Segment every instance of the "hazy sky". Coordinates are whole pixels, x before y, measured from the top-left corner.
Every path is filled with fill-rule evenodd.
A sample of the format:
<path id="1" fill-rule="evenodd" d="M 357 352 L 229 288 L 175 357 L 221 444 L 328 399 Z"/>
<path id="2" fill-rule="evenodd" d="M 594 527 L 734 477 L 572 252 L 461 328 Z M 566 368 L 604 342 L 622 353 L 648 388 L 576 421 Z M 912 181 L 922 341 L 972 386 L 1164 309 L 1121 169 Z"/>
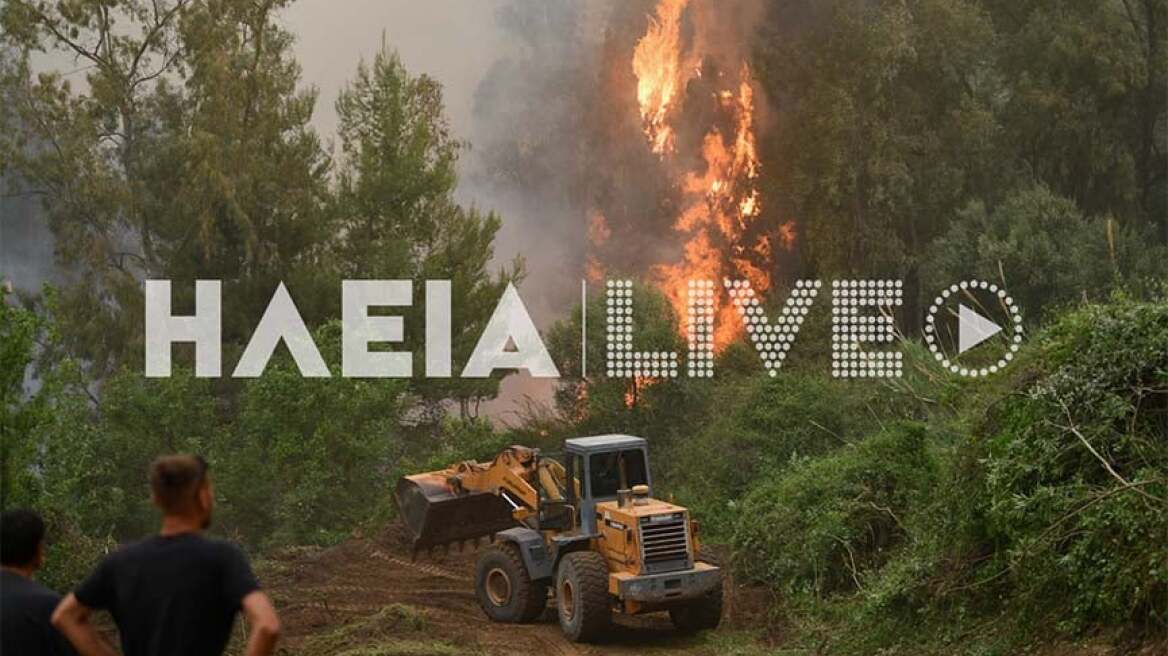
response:
<path id="1" fill-rule="evenodd" d="M 334 105 L 339 91 L 353 77 L 360 59 L 371 60 L 383 43 L 397 51 L 411 74 L 428 74 L 442 84 L 446 110 L 456 137 L 475 143 L 477 130 L 490 129 L 473 122 L 474 93 L 490 67 L 513 49 L 496 23 L 496 12 L 508 0 L 299 0 L 278 15 L 277 21 L 295 36 L 294 53 L 302 68 L 301 84 L 315 86 L 319 93 L 312 123 L 326 144 L 335 139 L 337 117 Z M 21 245 L 20 249 L 4 247 L 0 278 L 12 279 L 22 288 L 34 289 L 53 272 L 52 239 L 33 203 L 0 198 L 0 210 L 20 220 L 4 226 L 2 242 Z M 505 415 L 520 396 L 531 395 L 546 400 L 550 395 L 550 385 L 524 376 L 512 376 L 505 381 L 503 398 L 491 404 L 487 411 L 497 417 Z M 514 216 L 504 226 L 497 243 L 497 254 L 503 262 L 524 249 L 525 224 Z M 69 71 L 78 68 L 73 57 L 62 52 L 35 58 L 34 66 Z M 464 185 L 458 191 L 459 200 L 498 210 L 498 201 Z M 84 85 L 84 70 L 70 75 L 75 84 Z M 472 163 L 469 158 L 463 161 L 463 170 Z"/>
<path id="2" fill-rule="evenodd" d="M 316 86 L 319 94 L 312 124 L 326 141 L 335 135 L 337 117 L 334 106 L 338 92 L 352 77 L 360 59 L 372 60 L 384 40 L 388 47 L 396 49 L 411 74 L 428 74 L 442 84 L 446 111 L 456 135 L 474 143 L 476 135 L 473 114 L 474 93 L 488 69 L 510 49 L 496 23 L 496 11 L 505 0 L 299 0 L 283 13 L 280 22 L 296 36 L 295 53 L 302 68 L 302 83 Z M 484 405 L 483 413 L 499 421 L 511 421 L 525 398 L 549 405 L 554 387 L 548 380 L 533 379 L 525 374 L 505 378 L 499 398 Z M 524 250 L 521 242 L 522 225 L 514 218 L 505 222 L 496 245 L 502 260 Z M 492 209 L 497 199 L 484 197 L 462 184 L 458 197 Z M 471 161 L 464 159 L 464 169 Z"/>
<path id="3" fill-rule="evenodd" d="M 381 46 L 383 37 L 388 46 L 397 50 L 408 70 L 415 74 L 425 73 L 442 83 L 447 111 L 456 134 L 462 138 L 471 138 L 473 97 L 476 87 L 489 67 L 506 47 L 495 24 L 495 12 L 503 0 L 299 0 L 281 15 L 281 23 L 296 36 L 295 52 L 303 70 L 303 83 L 317 86 L 320 93 L 313 124 L 326 139 L 335 134 L 336 116 L 334 105 L 338 92 L 353 75 L 360 58 L 371 60 Z"/>
<path id="4" fill-rule="evenodd" d="M 342 86 L 351 79 L 361 58 L 372 59 L 383 42 L 398 51 L 410 73 L 427 73 L 443 84 L 447 113 L 458 137 L 472 140 L 472 114 L 474 93 L 486 70 L 508 49 L 496 26 L 495 13 L 504 0 L 298 0 L 276 19 L 296 36 L 295 54 L 302 67 L 302 84 L 316 86 L 320 92 L 312 123 L 326 142 L 334 137 L 336 126 L 335 100 Z M 35 204 L 24 199 L 0 198 L 0 211 L 13 218 L 2 227 L 4 264 L 0 269 L 0 277 L 13 280 L 19 287 L 36 289 L 52 272 L 52 241 Z M 85 71 L 69 53 L 57 52 L 34 57 L 35 68 L 73 71 L 69 79 L 83 88 Z"/>

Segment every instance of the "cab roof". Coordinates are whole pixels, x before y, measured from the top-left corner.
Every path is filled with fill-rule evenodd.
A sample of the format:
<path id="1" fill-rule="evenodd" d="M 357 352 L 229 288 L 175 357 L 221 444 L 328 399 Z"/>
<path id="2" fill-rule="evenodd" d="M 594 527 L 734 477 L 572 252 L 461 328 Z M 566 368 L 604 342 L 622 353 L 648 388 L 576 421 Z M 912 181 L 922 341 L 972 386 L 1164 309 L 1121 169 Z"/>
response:
<path id="1" fill-rule="evenodd" d="M 617 434 L 602 435 L 565 439 L 565 448 L 572 451 L 586 453 L 604 452 L 621 449 L 636 448 L 643 448 L 647 446 L 647 441 L 643 438 L 629 435 Z"/>

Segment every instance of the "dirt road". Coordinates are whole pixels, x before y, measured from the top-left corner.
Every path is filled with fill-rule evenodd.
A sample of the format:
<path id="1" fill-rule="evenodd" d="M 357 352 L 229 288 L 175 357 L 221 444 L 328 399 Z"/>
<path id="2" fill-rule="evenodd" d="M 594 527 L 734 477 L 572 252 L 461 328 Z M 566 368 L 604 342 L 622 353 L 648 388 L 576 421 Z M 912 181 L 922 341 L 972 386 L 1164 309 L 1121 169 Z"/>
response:
<path id="1" fill-rule="evenodd" d="M 618 617 L 610 636 L 601 644 L 577 645 L 563 639 L 552 607 L 533 624 L 507 625 L 489 622 L 478 606 L 471 586 L 475 551 L 412 560 L 402 535 L 391 530 L 375 539 L 354 539 L 333 548 L 290 548 L 256 564 L 259 575 L 280 610 L 285 629 L 281 652 L 286 656 L 450 656 L 463 655 L 614 656 L 681 654 L 688 656 L 756 656 L 779 653 L 792 656 L 817 653 L 816 648 L 801 650 L 785 644 L 780 633 L 767 634 L 759 628 L 774 624 L 767 621 L 768 595 L 761 589 L 738 586 L 728 580 L 722 628 L 687 638 L 676 633 L 665 614 L 653 614 L 635 618 Z M 1080 644 L 1056 643 L 1032 651 L 1039 656 L 1149 656 L 1167 653 L 1165 643 L 1150 644 L 1134 650 L 1101 639 Z M 242 640 L 236 640 L 234 654 L 242 651 Z"/>
<path id="2" fill-rule="evenodd" d="M 575 645 L 562 638 L 553 607 L 536 624 L 506 625 L 489 622 L 477 604 L 471 585 L 475 552 L 411 560 L 403 539 L 392 531 L 377 539 L 352 540 L 333 548 L 287 550 L 259 564 L 258 570 L 281 613 L 287 636 L 284 642 L 287 653 L 306 656 L 347 654 L 383 656 L 417 654 L 564 655 L 683 653 L 696 655 L 721 653 L 717 632 L 693 637 L 680 636 L 674 631 L 666 615 L 656 614 L 635 618 L 618 618 L 611 635 L 599 645 Z M 730 585 L 726 624 L 733 627 L 746 595 L 736 595 Z"/>

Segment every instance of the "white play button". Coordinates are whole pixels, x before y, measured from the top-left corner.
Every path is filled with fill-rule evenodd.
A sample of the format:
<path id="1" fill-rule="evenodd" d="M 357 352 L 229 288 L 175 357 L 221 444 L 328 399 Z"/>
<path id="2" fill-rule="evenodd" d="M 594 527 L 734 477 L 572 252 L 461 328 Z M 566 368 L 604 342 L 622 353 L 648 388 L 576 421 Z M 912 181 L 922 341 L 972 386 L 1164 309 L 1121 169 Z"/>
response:
<path id="1" fill-rule="evenodd" d="M 958 354 L 963 354 L 1003 330 L 1000 326 L 963 304 L 959 304 Z"/>
<path id="2" fill-rule="evenodd" d="M 1004 369 L 1013 361 L 1021 347 L 1023 330 L 1021 313 L 1010 294 L 996 283 L 973 279 L 958 282 L 940 290 L 926 314 L 923 335 L 929 350 L 941 366 L 950 373 L 964 377 L 975 378 L 990 376 Z M 971 355 L 965 354 L 996 336 L 993 343 Z M 970 298 L 968 306 L 960 301 Z M 980 312 L 971 308 L 981 308 Z"/>

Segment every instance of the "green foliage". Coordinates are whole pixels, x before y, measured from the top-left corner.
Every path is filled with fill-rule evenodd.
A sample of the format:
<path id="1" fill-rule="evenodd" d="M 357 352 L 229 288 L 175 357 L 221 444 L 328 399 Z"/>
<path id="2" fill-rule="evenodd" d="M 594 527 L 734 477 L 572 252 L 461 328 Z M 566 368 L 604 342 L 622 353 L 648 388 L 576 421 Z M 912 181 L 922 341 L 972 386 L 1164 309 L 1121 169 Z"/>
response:
<path id="1" fill-rule="evenodd" d="M 45 516 L 46 529 L 45 566 L 35 575 L 39 582 L 55 590 L 70 590 L 91 573 L 102 557 L 117 547 L 117 542 L 107 535 L 88 533 L 81 529 L 73 516 L 56 510 L 54 506 L 45 506 L 49 509 Z"/>
<path id="2" fill-rule="evenodd" d="M 996 63 L 1003 77 L 1002 129 L 1015 157 L 1060 195 L 1070 198 L 1089 215 L 1113 214 L 1128 227 L 1157 226 L 1160 245 L 1168 242 L 1168 180 L 1163 173 L 1168 165 L 1168 133 L 1164 132 L 1168 93 L 1168 59 L 1164 55 L 1168 39 L 1165 30 L 1168 6 L 1164 0 L 1091 2 L 986 0 L 984 4 L 999 36 Z"/>
<path id="3" fill-rule="evenodd" d="M 565 376 L 553 415 L 505 433 L 476 418 L 479 401 L 496 393 L 499 381 L 303 379 L 282 351 L 258 379 L 209 381 L 191 376 L 189 349 L 177 349 L 177 372 L 169 379 L 142 379 L 142 277 L 174 279 L 175 312 L 189 312 L 195 278 L 224 279 L 225 361 L 240 351 L 278 280 L 287 283 L 335 374 L 339 278 L 451 278 L 455 369 L 464 362 L 503 288 L 522 276 L 522 264 L 490 271 L 500 218 L 453 201 L 460 144 L 449 130 L 437 81 L 409 73 L 388 49 L 361 67 L 338 100 L 339 154 L 333 161 L 309 125 L 316 93 L 299 87 L 299 70 L 277 13 L 288 2 L 93 0 L 7 0 L 0 9 L 0 174 L 17 176 L 44 201 L 66 283 L 34 312 L 5 299 L 0 306 L 0 506 L 27 505 L 44 511 L 50 524 L 48 583 L 71 586 L 108 545 L 152 531 L 156 517 L 145 492 L 145 465 L 160 452 L 199 451 L 211 459 L 219 504 L 216 530 L 258 548 L 291 542 L 328 543 L 385 521 L 396 476 L 490 455 L 512 440 L 547 447 L 572 434 L 628 431 L 651 439 L 657 492 L 691 506 L 710 539 L 732 542 L 739 574 L 785 593 L 777 609 L 807 652 L 1015 654 L 1038 641 L 1118 628 L 1162 634 L 1168 622 L 1168 307 L 1154 290 L 1163 283 L 1168 242 L 1168 3 L 1052 0 L 847 0 L 766 3 L 752 64 L 780 127 L 760 142 L 763 194 L 790 208 L 799 228 L 795 266 L 823 280 L 845 272 L 902 277 L 908 318 L 942 285 L 971 276 L 1002 279 L 1032 319 L 1048 326 L 997 379 L 945 383 L 920 344 L 904 343 L 906 377 L 876 385 L 829 379 L 827 313 L 813 311 L 780 375 L 765 377 L 749 344 L 732 345 L 719 355 L 715 380 L 605 378 L 604 298 L 589 298 L 588 377 L 579 377 L 580 309 L 550 330 L 547 344 Z M 475 646 L 428 641 L 424 614 L 398 606 L 306 642 L 304 653 L 464 653 Z M 535 199 L 581 189 L 537 168 L 550 161 L 583 175 L 587 157 L 554 158 L 561 132 L 526 125 L 488 150 L 496 175 L 547 180 Z M 636 350 L 684 351 L 670 304 L 659 291 L 636 287 Z M 30 53 L 69 52 L 85 71 L 83 90 L 59 72 L 32 73 Z M 667 220 L 653 192 L 623 198 L 624 211 Z M 523 28 L 524 13 L 512 11 L 511 28 L 540 54 L 552 50 Z M 719 632 L 702 638 L 715 650 L 756 652 Z M 557 97 L 572 120 L 585 127 L 575 87 Z M 419 351 L 421 312 L 406 316 L 407 348 Z M 569 63 L 562 74 L 585 85 L 587 67 Z M 626 162 L 653 156 L 628 147 Z"/>
<path id="4" fill-rule="evenodd" d="M 346 234 L 342 248 L 345 273 L 380 278 L 410 278 L 419 274 L 418 254 L 410 251 L 414 244 L 425 244 L 436 232 L 442 213 L 453 210 L 450 198 L 456 182 L 455 168 L 461 144 L 452 137 L 442 110 L 441 86 L 429 76 L 414 77 L 407 72 L 396 54 L 384 49 L 376 54 L 371 66 L 360 63 L 354 80 L 340 95 L 336 104 L 343 161 L 338 173 L 341 226 Z"/>
<path id="5" fill-rule="evenodd" d="M 158 2 L 86 0 L 66 5 L 15 0 L 0 11 L 6 60 L 0 71 L 0 104 L 4 105 L 3 167 L 40 192 L 62 267 L 74 272 L 61 289 L 57 322 L 66 348 L 100 380 L 123 368 L 140 369 L 143 340 L 142 278 L 170 278 L 175 312 L 190 312 L 196 279 L 221 279 L 224 360 L 238 356 L 278 283 L 287 283 L 308 326 L 316 327 L 339 315 L 339 281 L 356 278 L 451 279 L 454 367 L 464 365 L 505 286 L 522 278 L 521 260 L 492 273 L 493 243 L 500 226 L 499 216 L 455 203 L 456 163 L 463 145 L 450 134 L 439 83 L 426 76 L 410 76 L 392 50 L 379 51 L 371 65 L 362 64 L 337 101 L 340 155 L 335 166 L 310 125 L 316 91 L 300 88 L 300 67 L 291 55 L 292 35 L 282 28 L 276 16 L 287 0 L 255 4 L 240 0 Z M 465 417 L 498 391 L 498 377 L 484 380 L 418 380 L 413 387 L 434 421 L 443 401 L 454 399 Z M 83 60 L 88 86 L 79 92 L 60 73 L 31 74 L 29 51 L 65 51 Z M 421 311 L 407 313 L 406 347 L 417 351 L 424 334 Z M 237 388 L 216 388 L 216 397 L 230 397 Z M 190 349 L 179 348 L 177 361 L 190 362 Z"/>
<path id="6" fill-rule="evenodd" d="M 28 399 L 25 390 L 25 378 L 35 354 L 35 340 L 43 328 L 42 320 L 32 312 L 11 304 L 6 291 L 0 293 L 0 394 L 3 400 L 0 404 L 0 509 L 25 506 L 31 502 L 37 483 L 32 465 L 37 459 L 37 445 L 31 434 L 31 430 L 43 417 L 42 397 L 38 395 Z"/>
<path id="7" fill-rule="evenodd" d="M 213 437 L 220 431 L 210 379 L 196 379 L 188 369 L 168 378 L 144 378 L 136 372 L 122 371 L 103 384 L 95 434 L 88 444 L 90 469 L 83 478 L 86 485 L 105 498 L 87 508 L 83 518 L 87 526 L 106 527 L 118 539 L 133 539 L 155 530 L 158 516 L 150 503 L 147 476 L 149 465 L 156 456 L 171 453 L 199 453 L 209 455 Z M 66 435 L 59 435 L 62 442 L 70 438 Z"/>
<path id="8" fill-rule="evenodd" d="M 1051 598 L 1068 599 L 1070 612 L 1060 619 L 1066 630 L 1078 630 L 1094 622 L 1163 621 L 1168 617 L 1168 569 L 1164 549 L 1168 528 L 1168 303 L 1142 305 L 1120 300 L 1105 306 L 1090 306 L 1067 315 L 1040 338 L 1018 375 L 1030 380 L 1020 393 L 1007 398 L 985 429 L 987 448 L 985 465 L 990 536 L 1005 546 L 1010 582 L 1024 608 L 1041 618 L 1048 612 L 1042 607 Z"/>
<path id="9" fill-rule="evenodd" d="M 1008 169 L 1002 166 L 987 61 L 993 42 L 992 22 L 974 4 L 960 1 L 866 2 L 839 0 L 798 11 L 774 2 L 775 26 L 760 47 L 760 78 L 773 97 L 783 99 L 782 129 L 763 157 L 774 164 L 765 174 L 777 197 L 793 198 L 804 238 L 798 246 L 815 272 L 894 276 L 904 279 L 909 309 L 917 303 L 917 274 L 924 246 L 940 232 L 966 197 L 997 185 Z M 787 11 L 815 18 L 789 18 Z M 798 30 L 781 27 L 798 23 Z"/>
<path id="10" fill-rule="evenodd" d="M 390 487 L 383 474 L 401 455 L 406 443 L 400 423 L 407 402 L 405 380 L 340 378 L 341 326 L 334 320 L 315 331 L 314 340 L 334 373 L 333 378 L 304 378 L 288 355 L 273 359 L 263 376 L 247 381 L 241 390 L 239 415 L 230 430 L 222 432 L 213 449 L 224 523 L 241 539 L 252 545 L 331 543 L 347 535 L 354 528 L 384 517 L 390 504 Z"/>
<path id="11" fill-rule="evenodd" d="M 790 611 L 801 619 L 808 640 L 826 641 L 841 653 L 869 653 L 898 646 L 915 653 L 1016 653 L 1021 646 L 1061 636 L 1070 638 L 1101 627 L 1135 627 L 1153 634 L 1163 629 L 1167 596 L 1164 572 L 1165 501 L 1168 482 L 1168 348 L 1168 302 L 1140 303 L 1117 297 L 1106 304 L 1085 306 L 1067 313 L 1029 343 L 1007 375 L 966 398 L 953 418 L 934 415 L 930 421 L 973 433 L 950 447 L 944 438 L 931 448 L 937 468 L 929 491 L 898 511 L 905 538 L 886 555 L 888 560 L 859 579 L 863 589 L 812 605 L 792 600 Z M 837 452 L 812 465 L 840 457 Z M 809 498 L 810 509 L 821 506 Z"/>
<path id="12" fill-rule="evenodd" d="M 627 404 L 627 382 L 607 380 L 571 390 L 566 424 L 551 426 L 557 434 L 583 434 L 601 426 L 636 426 L 653 441 L 658 492 L 690 507 L 702 524 L 706 541 L 730 541 L 738 580 L 757 581 L 783 592 L 778 612 L 794 634 L 786 643 L 841 653 L 867 654 L 889 649 L 918 653 L 1008 654 L 1037 641 L 1078 636 L 1095 627 L 1162 627 L 1165 610 L 1164 503 L 1168 469 L 1168 303 L 1139 302 L 1118 294 L 1104 304 L 1049 310 L 1052 323 L 1029 340 L 1008 372 L 992 380 L 956 383 L 941 376 L 924 346 L 906 341 L 904 378 L 875 384 L 831 379 L 824 358 L 795 358 L 774 378 L 763 376 L 748 346 L 732 346 L 719 356 L 717 382 L 706 386 L 668 380 L 644 386 L 632 407 Z M 566 352 L 577 347 L 578 324 L 557 327 L 550 340 Z M 664 399 L 683 399 L 677 406 L 660 405 Z M 588 312 L 601 313 L 604 307 L 594 302 Z M 657 338 L 669 338 L 663 323 Z"/>
<path id="13" fill-rule="evenodd" d="M 1164 277 L 1168 253 L 1162 248 L 1149 247 L 1147 234 L 1120 227 L 1114 220 L 1084 216 L 1071 200 L 1057 196 L 1044 186 L 1013 193 L 991 212 L 978 201 L 963 210 L 947 233 L 932 245 L 924 275 L 928 289 L 941 289 L 954 281 L 973 277 L 1002 281 L 1025 310 L 1028 318 L 1037 319 L 1049 308 L 1081 298 L 1104 298 L 1115 281 L 1129 281 L 1134 285 L 1151 276 Z"/>
<path id="14" fill-rule="evenodd" d="M 603 294 L 588 299 L 587 378 L 580 379 L 580 309 L 576 308 L 572 318 L 558 322 L 548 331 L 547 342 L 549 351 L 565 376 L 556 392 L 557 412 L 563 420 L 556 428 L 552 438 L 609 433 L 626 433 L 645 436 L 656 450 L 669 450 L 690 436 L 695 422 L 706 414 L 711 386 L 707 380 L 688 378 L 681 363 L 676 377 L 636 378 L 607 374 L 605 323 L 608 302 Z M 667 297 L 657 288 L 638 282 L 633 288 L 634 332 L 631 347 L 632 351 L 660 351 L 676 354 L 680 364 L 684 356 L 684 343 L 677 328 L 677 321 Z M 657 466 L 657 474 L 664 473 L 664 467 Z"/>
<path id="15" fill-rule="evenodd" d="M 712 391 L 707 407 L 720 408 L 704 422 L 676 441 L 668 470 L 671 487 L 685 503 L 695 507 L 710 534 L 728 540 L 733 532 L 735 513 L 729 512 L 741 496 L 754 487 L 761 478 L 779 473 L 790 464 L 828 453 L 861 438 L 869 425 L 866 403 L 871 397 L 866 388 L 833 380 L 822 371 L 783 371 L 777 377 L 753 376 L 728 380 Z M 710 453 L 732 453 L 732 457 L 709 458 Z"/>
<path id="16" fill-rule="evenodd" d="M 792 593 L 812 594 L 816 597 L 862 588 L 865 575 L 885 563 L 892 548 L 909 537 L 900 517 L 927 496 L 937 482 L 937 468 L 928 450 L 928 434 L 922 425 L 906 424 L 894 426 L 823 458 L 796 463 L 780 476 L 759 483 L 745 496 L 738 511 L 733 545 L 744 556 L 738 560 L 738 570 L 747 578 L 768 583 Z"/>
<path id="17" fill-rule="evenodd" d="M 87 0 L 62 4 L 13 0 L 0 11 L 4 50 L 23 57 L 28 51 L 63 51 L 75 56 L 86 75 L 85 91 L 77 91 L 59 71 L 33 76 L 25 65 L 4 78 L 0 93 L 16 128 L 3 134 L 10 169 L 41 193 L 61 266 L 74 271 L 61 290 L 59 328 L 71 351 L 100 377 L 141 362 L 143 320 L 141 278 L 174 279 L 177 308 L 192 304 L 194 278 L 224 279 L 224 341 L 241 343 L 280 279 L 296 286 L 305 314 L 319 316 L 323 303 L 319 246 L 331 232 L 320 211 L 327 160 L 308 124 L 316 94 L 298 90 L 299 67 L 290 56 L 291 36 L 276 24 L 274 14 L 285 2 L 160 2 Z"/>
<path id="18" fill-rule="evenodd" d="M 332 205 L 338 222 L 335 248 L 341 278 L 443 279 L 451 281 L 452 359 L 455 373 L 465 364 L 505 287 L 522 278 L 522 260 L 517 260 L 493 276 L 490 272 L 494 240 L 501 224 L 498 215 L 458 205 L 453 199 L 458 156 L 464 145 L 453 138 L 443 111 L 440 84 L 426 75 L 414 76 L 407 72 L 397 55 L 384 47 L 369 66 L 362 62 L 352 83 L 341 92 L 337 105 L 342 158 Z M 446 399 L 457 400 L 462 418 L 476 415 L 480 400 L 497 394 L 499 377 L 482 380 L 419 379 L 410 381 L 413 389 L 431 404 L 431 415 L 439 416 L 444 410 L 432 406 Z M 425 329 L 421 312 L 406 316 L 406 347 L 420 353 Z"/>
<path id="19" fill-rule="evenodd" d="M 276 15 L 288 2 L 91 0 L 63 4 L 16 0 L 0 7 L 1 174 L 16 176 L 42 199 L 62 269 L 69 271 L 59 292 L 43 297 L 42 318 L 4 302 L 3 331 L 4 385 L 3 502 L 33 505 L 53 514 L 63 539 L 83 553 L 108 539 L 124 541 L 153 531 L 157 520 L 144 484 L 147 465 L 158 454 L 191 450 L 209 458 L 217 488 L 216 529 L 257 549 L 280 543 L 332 543 L 357 530 L 375 528 L 391 514 L 392 476 L 422 461 L 463 459 L 500 439 L 488 425 L 474 420 L 480 401 L 497 393 L 499 379 L 363 380 L 339 378 L 339 286 L 343 277 L 451 279 L 454 371 L 465 362 L 505 286 L 522 277 L 521 261 L 494 273 L 493 244 L 501 219 L 453 201 L 459 143 L 450 134 L 437 81 L 409 74 L 390 50 L 380 51 L 370 66 L 362 64 L 338 101 L 340 155 L 335 164 L 310 126 L 316 91 L 301 88 L 291 38 Z M 245 380 L 195 378 L 189 344 L 175 347 L 176 369 L 168 379 L 142 378 L 142 278 L 171 279 L 175 314 L 190 313 L 195 279 L 221 279 L 225 373 L 248 339 L 278 282 L 285 282 L 335 375 L 329 379 L 303 379 L 283 349 L 278 351 L 260 378 Z M 28 55 L 38 51 L 71 53 L 80 60 L 87 84 L 77 89 L 59 72 L 32 73 Z M 423 312 L 407 312 L 404 350 L 421 351 Z M 36 355 L 36 393 L 26 394 L 23 379 Z M 59 581 L 69 581 L 75 567 L 62 565 Z M 445 420 L 453 401 L 463 420 Z"/>
<path id="20" fill-rule="evenodd" d="M 798 247 L 809 269 L 817 272 L 895 275 L 904 280 L 907 310 L 932 297 L 939 273 L 944 285 L 973 275 L 968 264 L 1037 297 L 1053 288 L 1065 298 L 1088 283 L 1092 295 L 1102 295 L 1132 274 L 1147 274 L 1131 259 L 1160 258 L 1168 242 L 1168 110 L 1167 3 L 1161 0 L 1140 3 L 1027 0 L 917 0 L 877 2 L 834 0 L 826 3 L 774 2 L 756 56 L 761 83 L 778 102 L 781 131 L 763 149 L 765 193 L 793 203 L 803 236 Z M 1045 257 L 1054 264 L 1081 264 L 1086 271 L 1059 273 L 1065 280 L 1038 282 L 1027 270 L 1046 264 L 1025 259 L 1065 245 L 1075 247 Z M 1009 235 L 993 229 L 981 244 L 981 229 L 1019 219 Z M 937 254 L 947 258 L 942 270 L 920 275 Z M 994 257 L 1025 265 L 1017 273 Z M 1051 189 L 1045 202 L 1034 189 Z M 960 256 L 962 246 L 975 254 Z"/>

